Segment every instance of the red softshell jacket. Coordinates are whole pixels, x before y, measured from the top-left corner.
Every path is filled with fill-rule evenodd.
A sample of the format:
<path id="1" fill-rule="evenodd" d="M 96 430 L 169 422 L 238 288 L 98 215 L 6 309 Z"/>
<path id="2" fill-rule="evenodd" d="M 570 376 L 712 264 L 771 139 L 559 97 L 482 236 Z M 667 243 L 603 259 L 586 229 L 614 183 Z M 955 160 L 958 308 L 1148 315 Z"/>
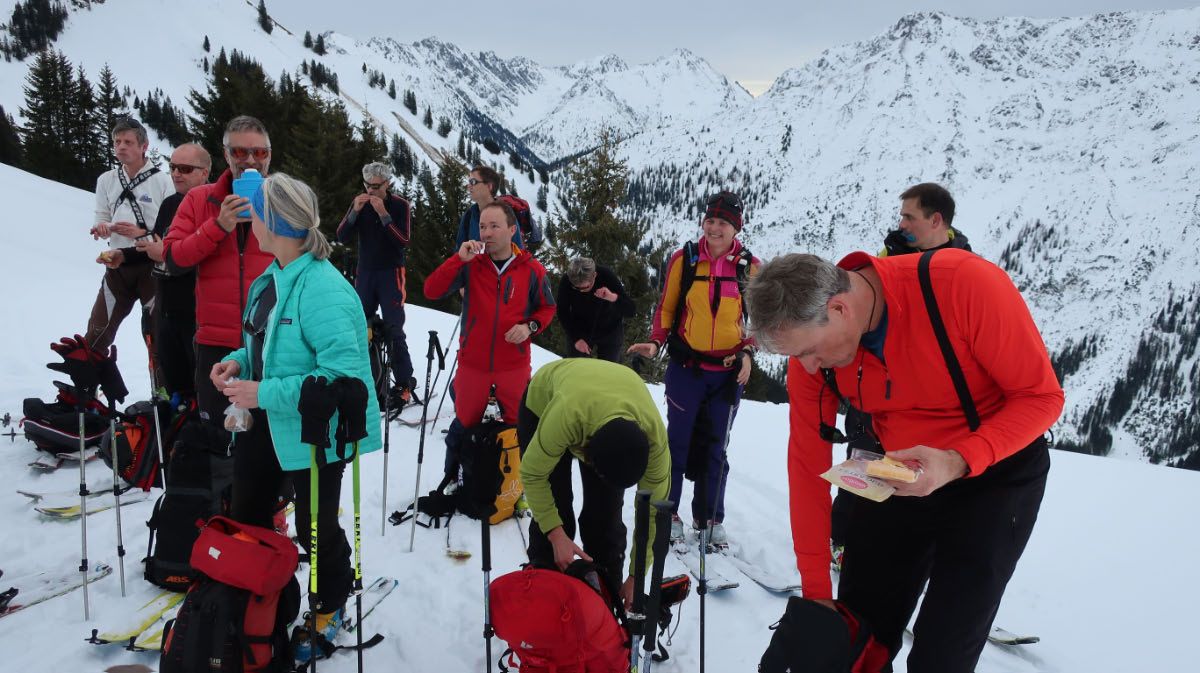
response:
<path id="1" fill-rule="evenodd" d="M 439 299 L 465 287 L 459 337 L 460 343 L 459 359 L 462 366 L 485 371 L 501 371 L 530 366 L 530 339 L 514 345 L 506 341 L 504 335 L 513 326 L 535 320 L 539 323 L 539 333 L 547 328 L 555 313 L 555 301 L 543 266 L 530 254 L 512 245 L 513 257 L 501 273 L 488 255 L 478 255 L 469 262 L 463 262 L 455 252 L 427 277 L 423 290 L 428 299 Z"/>
<path id="2" fill-rule="evenodd" d="M 880 277 L 888 316 L 883 361 L 861 348 L 851 365 L 835 370 L 839 391 L 857 408 L 872 415 L 875 430 L 885 450 L 894 451 L 920 445 L 956 451 L 968 462 L 970 478 L 1034 442 L 1057 420 L 1064 406 L 1064 395 L 1053 370 L 1043 340 L 1018 289 L 1001 268 L 969 252 L 949 248 L 934 255 L 930 267 L 932 286 L 950 338 L 982 422 L 975 432 L 970 431 L 927 313 L 917 274 L 921 254 L 878 258 L 862 252 L 851 253 L 837 265 L 848 270 L 872 266 Z M 832 597 L 829 544 L 831 499 L 829 483 L 819 478 L 832 464 L 832 445 L 819 438 L 819 424 L 836 422 L 837 397 L 827 389 L 822 396 L 822 373 L 808 373 L 796 358 L 790 358 L 788 376 L 790 419 L 788 462 L 793 541 L 806 598 L 820 599 Z M 857 374 L 861 362 L 861 386 Z"/>

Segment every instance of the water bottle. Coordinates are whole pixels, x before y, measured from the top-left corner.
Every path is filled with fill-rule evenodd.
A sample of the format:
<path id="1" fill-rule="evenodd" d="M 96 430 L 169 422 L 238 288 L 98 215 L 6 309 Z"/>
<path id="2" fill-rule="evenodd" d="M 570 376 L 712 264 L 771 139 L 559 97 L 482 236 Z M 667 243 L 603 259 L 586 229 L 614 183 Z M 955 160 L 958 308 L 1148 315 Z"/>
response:
<path id="1" fill-rule="evenodd" d="M 251 200 L 264 181 L 262 175 L 255 169 L 245 169 L 240 177 L 234 180 L 232 185 L 234 194 Z M 248 206 L 247 208 L 237 213 L 237 217 L 243 220 L 249 220 L 251 217 L 251 211 Z"/>

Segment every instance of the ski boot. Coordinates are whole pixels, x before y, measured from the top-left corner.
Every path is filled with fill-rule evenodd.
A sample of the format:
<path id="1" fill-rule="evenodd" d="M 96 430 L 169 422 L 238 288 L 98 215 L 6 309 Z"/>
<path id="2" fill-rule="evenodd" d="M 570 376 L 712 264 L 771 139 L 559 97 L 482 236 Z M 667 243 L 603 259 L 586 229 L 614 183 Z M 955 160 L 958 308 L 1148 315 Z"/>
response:
<path id="1" fill-rule="evenodd" d="M 299 663 L 307 663 L 312 657 L 312 640 L 309 636 L 310 613 L 305 613 L 302 624 L 295 627 L 292 636 L 292 647 L 295 659 Z M 316 616 L 316 627 L 318 638 L 329 643 L 333 643 L 342 627 L 344 616 L 344 607 L 333 612 L 325 613 L 318 612 Z M 322 653 L 318 650 L 317 657 L 322 657 Z"/>

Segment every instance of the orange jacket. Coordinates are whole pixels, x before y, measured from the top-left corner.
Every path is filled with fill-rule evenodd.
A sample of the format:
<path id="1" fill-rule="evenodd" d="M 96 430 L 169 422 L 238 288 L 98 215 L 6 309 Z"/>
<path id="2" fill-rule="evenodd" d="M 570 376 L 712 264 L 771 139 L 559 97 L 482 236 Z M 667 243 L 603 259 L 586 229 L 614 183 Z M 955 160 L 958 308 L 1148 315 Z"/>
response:
<path id="1" fill-rule="evenodd" d="M 688 291 L 681 317 L 680 337 L 690 348 L 707 355 L 720 357 L 735 353 L 754 343 L 745 333 L 742 312 L 742 297 L 736 282 L 736 259 L 743 246 L 736 238 L 727 254 L 714 262 L 709 254 L 707 240 L 702 237 L 699 241 L 695 280 Z M 662 348 L 673 330 L 674 315 L 679 302 L 684 264 L 683 257 L 684 252 L 681 248 L 673 254 L 668 265 L 666 282 L 652 321 L 651 339 Z M 760 262 L 756 258 L 752 258 L 749 275 L 756 275 Z M 716 266 L 718 281 L 714 283 L 712 279 L 712 268 Z"/>
<path id="2" fill-rule="evenodd" d="M 1032 443 L 1058 419 L 1065 401 L 1039 332 L 1020 293 L 1002 269 L 980 257 L 962 250 L 946 249 L 933 256 L 930 270 L 934 293 L 982 423 L 975 433 L 970 431 L 925 308 L 917 274 L 921 254 L 876 258 L 858 251 L 837 264 L 849 270 L 872 265 L 880 278 L 888 314 L 883 363 L 860 346 L 855 362 L 835 371 L 840 392 L 857 408 L 872 415 L 874 428 L 885 450 L 898 450 L 920 445 L 958 451 L 968 463 L 970 478 Z M 788 376 L 790 419 L 788 462 L 793 541 L 806 598 L 830 598 L 832 591 L 829 572 L 830 485 L 818 476 L 831 467 L 832 446 L 818 437 L 819 423 L 835 424 L 837 401 L 819 373 L 808 374 L 796 358 L 790 358 Z"/>

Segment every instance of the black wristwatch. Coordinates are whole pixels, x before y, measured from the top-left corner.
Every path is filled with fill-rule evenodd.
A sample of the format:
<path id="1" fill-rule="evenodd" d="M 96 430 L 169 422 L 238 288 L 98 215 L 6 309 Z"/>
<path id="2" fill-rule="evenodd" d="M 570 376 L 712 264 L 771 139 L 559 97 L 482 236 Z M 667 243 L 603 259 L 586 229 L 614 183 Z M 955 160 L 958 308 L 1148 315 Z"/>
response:
<path id="1" fill-rule="evenodd" d="M 536 320 L 531 320 L 526 324 L 532 334 L 538 332 L 540 325 Z"/>

